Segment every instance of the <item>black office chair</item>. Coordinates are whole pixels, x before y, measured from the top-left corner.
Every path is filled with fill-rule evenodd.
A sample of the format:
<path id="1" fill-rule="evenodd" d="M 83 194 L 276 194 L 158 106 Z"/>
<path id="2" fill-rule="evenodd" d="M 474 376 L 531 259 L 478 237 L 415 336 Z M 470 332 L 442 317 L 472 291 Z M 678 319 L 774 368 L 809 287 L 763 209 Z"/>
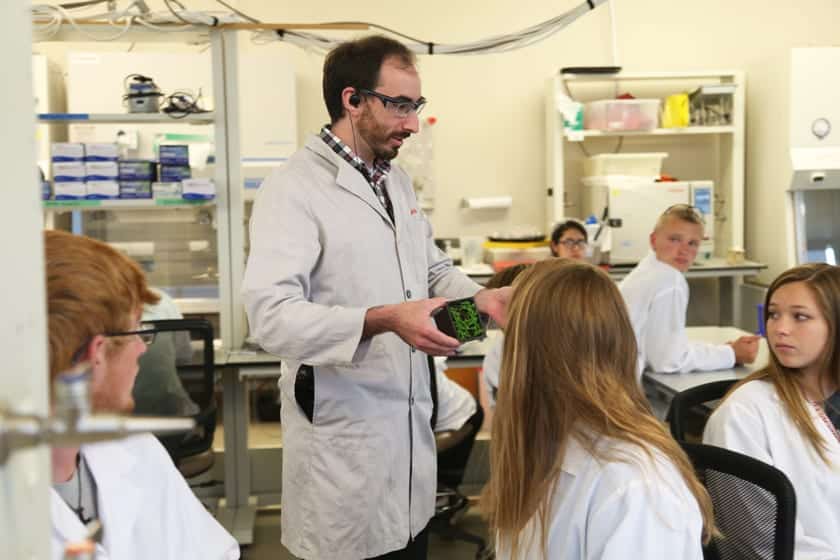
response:
<path id="1" fill-rule="evenodd" d="M 672 400 L 665 420 L 670 423 L 670 432 L 677 441 L 685 441 L 688 434 L 698 434 L 701 438 L 707 420 L 713 409 L 712 403 L 721 399 L 738 380 L 724 380 L 701 385 L 676 394 Z"/>
<path id="2" fill-rule="evenodd" d="M 699 478 L 711 495 L 715 513 L 715 522 L 721 534 L 713 539 L 704 550 L 704 560 L 792 560 L 794 556 L 794 540 L 796 513 L 796 496 L 792 484 L 783 472 L 768 464 L 748 456 L 715 446 L 679 442 L 692 462 Z"/>
<path id="3" fill-rule="evenodd" d="M 188 364 L 176 364 L 173 353 L 170 360 L 158 360 L 153 366 L 143 361 L 145 355 L 141 357 L 138 381 L 149 371 L 144 372 L 144 364 L 147 368 L 175 367 L 176 374 L 180 380 L 196 377 L 189 373 L 200 372 L 197 387 L 189 392 L 199 411 L 189 415 L 196 420 L 196 427 L 189 432 L 158 437 L 185 478 L 191 478 L 202 474 L 210 469 L 215 461 L 212 446 L 217 420 L 217 410 L 214 393 L 215 387 L 215 369 L 213 340 L 214 336 L 212 324 L 202 319 L 172 319 L 168 320 L 144 321 L 144 323 L 154 325 L 155 333 L 172 333 L 174 338 L 175 334 L 182 332 L 199 337 L 203 344 L 201 353 L 196 353 Z M 154 408 L 160 406 L 161 400 L 166 400 L 168 395 L 159 394 L 155 395 L 154 391 L 144 391 L 142 397 L 137 396 L 137 382 L 135 388 L 135 412 L 159 414 L 165 412 Z M 153 356 L 160 337 L 158 335 L 147 353 Z"/>
<path id="4" fill-rule="evenodd" d="M 435 512 L 429 524 L 429 531 L 447 539 L 460 540 L 477 545 L 476 560 L 488 560 L 494 558 L 494 554 L 484 538 L 466 531 L 457 525 L 457 518 L 469 508 L 469 499 L 457 489 L 462 483 L 469 458 L 477 435 L 483 423 L 484 413 L 480 404 L 476 399 L 476 411 L 460 429 L 435 433 L 438 474 Z M 433 405 L 432 426 L 436 426 L 437 414 L 437 385 L 433 358 L 428 358 Z"/>

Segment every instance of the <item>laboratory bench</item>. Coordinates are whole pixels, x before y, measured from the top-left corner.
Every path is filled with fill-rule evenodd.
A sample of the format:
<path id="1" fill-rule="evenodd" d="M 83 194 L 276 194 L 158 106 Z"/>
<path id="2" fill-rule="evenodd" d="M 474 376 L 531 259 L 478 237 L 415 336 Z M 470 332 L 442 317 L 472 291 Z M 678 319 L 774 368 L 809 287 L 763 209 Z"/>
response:
<path id="1" fill-rule="evenodd" d="M 721 370 L 684 373 L 670 373 L 644 372 L 642 376 L 642 383 L 649 400 L 656 414 L 660 419 L 664 420 L 671 400 L 677 393 L 711 382 L 744 378 L 751 373 L 766 366 L 769 361 L 769 351 L 766 339 L 762 338 L 759 342 L 759 350 L 754 363 Z M 686 329 L 689 340 L 717 344 L 723 344 L 736 339 L 741 336 L 753 334 L 734 327 L 690 327 Z"/>

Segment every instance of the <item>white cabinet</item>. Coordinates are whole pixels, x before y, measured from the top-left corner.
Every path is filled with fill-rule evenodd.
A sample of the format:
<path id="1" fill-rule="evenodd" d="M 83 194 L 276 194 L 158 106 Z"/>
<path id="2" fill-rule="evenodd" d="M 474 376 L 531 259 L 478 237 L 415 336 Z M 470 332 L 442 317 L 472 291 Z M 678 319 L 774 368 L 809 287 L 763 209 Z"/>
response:
<path id="1" fill-rule="evenodd" d="M 581 181 L 584 159 L 590 155 L 613 153 L 667 152 L 670 156 L 663 162 L 663 172 L 684 181 L 712 181 L 714 185 L 714 209 L 716 215 L 713 232 L 716 256 L 724 257 L 730 248 L 744 248 L 744 164 L 745 78 L 741 71 L 701 71 L 647 73 L 625 72 L 613 75 L 593 75 L 571 74 L 557 75 L 548 80 L 546 100 L 547 219 L 549 227 L 566 217 L 583 218 L 585 191 Z M 557 109 L 555 100 L 558 90 L 579 102 L 613 98 L 627 92 L 640 99 L 654 98 L 665 99 L 668 95 L 695 90 L 699 85 L 734 84 L 731 124 L 723 126 L 691 126 L 684 128 L 656 128 L 644 131 L 606 131 L 596 130 L 566 131 L 563 126 L 563 117 Z"/>

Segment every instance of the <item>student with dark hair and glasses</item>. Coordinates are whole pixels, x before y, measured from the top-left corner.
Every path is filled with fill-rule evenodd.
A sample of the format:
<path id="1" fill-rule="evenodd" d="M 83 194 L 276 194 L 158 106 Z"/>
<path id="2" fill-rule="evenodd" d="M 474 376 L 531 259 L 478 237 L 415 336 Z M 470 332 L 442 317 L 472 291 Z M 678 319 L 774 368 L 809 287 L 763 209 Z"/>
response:
<path id="1" fill-rule="evenodd" d="M 575 220 L 568 220 L 557 225 L 554 229 L 551 236 L 550 248 L 553 256 L 575 259 L 583 259 L 586 254 L 588 239 L 587 231 L 581 223 Z"/>
<path id="2" fill-rule="evenodd" d="M 99 519 L 103 527 L 101 542 L 96 545 L 96 559 L 231 560 L 239 559 L 239 545 L 202 506 L 172 462 L 164 447 L 150 433 L 77 447 L 52 447 L 53 488 L 51 494 L 53 559 L 63 559 L 66 544 L 86 540 L 88 522 Z M 91 409 L 95 412 L 127 413 L 133 410 L 132 388 L 138 369 L 138 359 L 154 340 L 155 332 L 140 322 L 142 305 L 155 303 L 159 297 L 149 290 L 144 274 L 133 261 L 102 242 L 64 232 L 47 231 L 44 238 L 47 293 L 50 379 L 78 366 L 90 368 Z"/>
<path id="3" fill-rule="evenodd" d="M 684 275 L 693 263 L 703 238 L 704 230 L 703 218 L 693 206 L 681 204 L 669 207 L 660 215 L 650 236 L 651 251 L 619 285 L 627 306 L 638 342 L 638 375 L 646 368 L 657 372 L 682 373 L 698 370 L 711 370 L 731 368 L 736 364 L 753 363 L 758 350 L 758 336 L 744 336 L 725 344 L 710 344 L 688 340 L 685 330 L 686 313 L 689 297 L 689 287 Z"/>
<path id="4" fill-rule="evenodd" d="M 485 290 L 455 268 L 449 258 L 435 246 L 431 228 L 414 195 L 411 178 L 392 161 L 408 138 L 419 130 L 418 114 L 425 104 L 414 54 L 403 44 L 378 35 L 342 43 L 326 56 L 323 72 L 323 94 L 331 122 L 262 183 L 250 222 L 251 247 L 242 290 L 252 335 L 265 350 L 282 358 L 281 392 L 283 435 L 283 495 L 282 542 L 293 555 L 306 559 L 427 558 L 427 526 L 435 510 L 436 450 L 432 422 L 433 405 L 428 355 L 452 356 L 460 343 L 436 329 L 430 315 L 449 299 L 474 296 L 478 308 L 502 325 L 510 289 Z M 438 403 L 441 410 L 452 404 L 443 393 Z"/>

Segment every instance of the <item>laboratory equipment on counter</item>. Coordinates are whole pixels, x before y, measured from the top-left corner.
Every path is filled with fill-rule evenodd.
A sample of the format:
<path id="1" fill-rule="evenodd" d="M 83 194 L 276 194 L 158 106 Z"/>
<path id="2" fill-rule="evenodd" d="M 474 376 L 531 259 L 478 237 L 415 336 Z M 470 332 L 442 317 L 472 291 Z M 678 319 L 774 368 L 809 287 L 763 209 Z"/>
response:
<path id="1" fill-rule="evenodd" d="M 712 181 L 692 181 L 658 182 L 642 178 L 613 176 L 609 177 L 584 177 L 584 210 L 586 215 L 605 216 L 606 227 L 599 237 L 602 259 L 609 250 L 609 264 L 634 264 L 642 260 L 650 249 L 649 236 L 663 211 L 676 204 L 688 204 L 694 206 L 702 216 L 705 223 L 703 240 L 697 258 L 710 258 L 714 251 L 714 189 Z"/>

